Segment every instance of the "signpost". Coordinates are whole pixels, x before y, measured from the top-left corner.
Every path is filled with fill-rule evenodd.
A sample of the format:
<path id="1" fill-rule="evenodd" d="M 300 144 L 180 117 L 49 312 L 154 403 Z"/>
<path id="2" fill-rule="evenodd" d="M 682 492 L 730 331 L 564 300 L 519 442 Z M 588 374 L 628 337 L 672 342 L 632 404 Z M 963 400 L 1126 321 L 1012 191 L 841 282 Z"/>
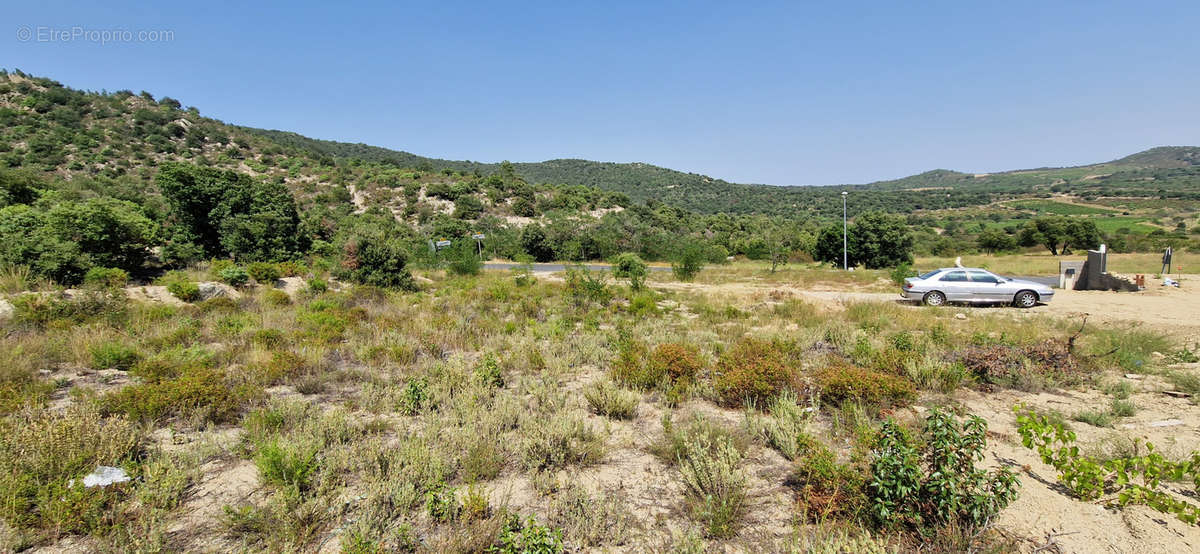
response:
<path id="1" fill-rule="evenodd" d="M 485 234 L 479 233 L 473 234 L 471 238 L 477 241 L 477 249 L 479 257 L 482 259 L 482 242 L 485 238 Z"/>

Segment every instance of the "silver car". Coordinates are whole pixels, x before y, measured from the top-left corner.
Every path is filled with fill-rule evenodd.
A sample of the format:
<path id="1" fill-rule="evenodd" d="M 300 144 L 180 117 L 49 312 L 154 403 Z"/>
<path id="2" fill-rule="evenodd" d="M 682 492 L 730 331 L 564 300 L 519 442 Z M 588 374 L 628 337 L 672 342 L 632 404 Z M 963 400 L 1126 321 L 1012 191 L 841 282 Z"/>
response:
<path id="1" fill-rule="evenodd" d="M 906 278 L 900 293 L 905 299 L 920 301 L 929 306 L 940 306 L 952 302 L 983 303 L 1003 303 L 1029 309 L 1040 302 L 1049 302 L 1054 294 L 1053 289 L 1043 284 L 1002 277 L 982 269 L 954 267 L 935 270 L 916 277 Z"/>

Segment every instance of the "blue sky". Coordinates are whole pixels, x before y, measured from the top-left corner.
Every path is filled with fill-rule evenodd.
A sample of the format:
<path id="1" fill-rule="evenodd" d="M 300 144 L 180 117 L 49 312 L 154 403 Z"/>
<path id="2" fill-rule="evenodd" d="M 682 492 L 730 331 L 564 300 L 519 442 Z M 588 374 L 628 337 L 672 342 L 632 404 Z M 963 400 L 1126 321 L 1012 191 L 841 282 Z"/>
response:
<path id="1" fill-rule="evenodd" d="M 856 183 L 899 177 L 938 167 L 977 172 L 1104 161 L 1157 145 L 1200 145 L 1199 2 L 752 2 L 395 2 L 184 3 L 46 2 L 7 5 L 0 37 L 0 64 L 90 90 L 144 90 L 173 97 L 225 122 L 294 131 L 313 137 L 372 144 L 440 158 L 529 161 L 568 157 L 610 161 L 640 161 L 735 181 L 780 184 Z M 38 41 L 38 29 L 73 29 L 173 32 L 173 40 L 153 42 Z M 22 29 L 34 31 L 33 40 L 20 40 Z"/>

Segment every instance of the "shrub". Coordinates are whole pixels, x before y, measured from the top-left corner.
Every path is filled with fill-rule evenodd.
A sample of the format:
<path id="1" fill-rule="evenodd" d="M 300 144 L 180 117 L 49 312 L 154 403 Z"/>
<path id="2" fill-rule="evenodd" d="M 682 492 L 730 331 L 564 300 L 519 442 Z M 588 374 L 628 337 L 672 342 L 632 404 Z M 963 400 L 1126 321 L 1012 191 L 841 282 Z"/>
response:
<path id="1" fill-rule="evenodd" d="M 679 460 L 690 455 L 698 443 L 710 446 L 727 443 L 733 444 L 740 452 L 744 452 L 749 444 L 746 436 L 713 422 L 699 413 L 692 414 L 683 424 L 676 424 L 668 413 L 662 417 L 663 438 L 650 446 L 649 451 L 668 465 L 678 464 Z M 701 435 L 704 440 L 697 440 Z"/>
<path id="2" fill-rule="evenodd" d="M 499 475 L 506 462 L 503 449 L 493 440 L 481 437 L 479 440 L 473 441 L 466 451 L 462 460 L 462 477 L 467 483 L 493 479 Z"/>
<path id="3" fill-rule="evenodd" d="M 264 482 L 282 487 L 288 487 L 300 491 L 307 490 L 311 484 L 311 478 L 317 467 L 318 446 L 312 442 L 276 439 L 263 445 L 258 451 L 255 457 L 255 463 Z"/>
<path id="4" fill-rule="evenodd" d="M 671 264 L 673 274 L 679 281 L 692 281 L 695 277 L 703 268 L 706 258 L 705 252 L 702 243 L 690 241 L 681 248 Z"/>
<path id="5" fill-rule="evenodd" d="M 758 404 L 765 403 L 784 390 L 797 385 L 797 353 L 793 347 L 780 342 L 744 337 L 719 357 L 715 370 L 714 387 L 722 403 L 728 406 L 739 406 L 747 402 Z"/>
<path id="6" fill-rule="evenodd" d="M 797 405 L 795 394 L 786 391 L 770 401 L 768 409 L 769 416 L 761 416 L 751 409 L 746 412 L 746 422 L 748 431 L 779 452 L 787 459 L 793 460 L 808 448 L 813 440 L 805 431 L 807 423 L 810 418 L 809 413 Z"/>
<path id="7" fill-rule="evenodd" d="M 823 400 L 836 404 L 852 400 L 871 405 L 888 407 L 907 404 L 916 399 L 917 393 L 912 382 L 901 377 L 853 366 L 829 366 L 817 372 L 817 382 Z"/>
<path id="8" fill-rule="evenodd" d="M 564 416 L 558 416 L 546 421 L 540 421 L 524 428 L 524 436 L 519 447 L 526 466 L 530 470 L 558 469 L 571 465 L 585 466 L 597 463 L 604 457 L 604 439 L 599 433 L 587 425 L 583 420 Z"/>
<path id="9" fill-rule="evenodd" d="M 322 293 L 328 290 L 328 284 L 323 280 L 318 278 L 314 278 L 308 281 L 308 288 L 309 292 L 316 294 Z"/>
<path id="10" fill-rule="evenodd" d="M 623 390 L 607 381 L 598 381 L 584 389 L 583 394 L 592 412 L 597 414 L 616 419 L 631 419 L 635 417 L 640 398 L 637 393 Z"/>
<path id="11" fill-rule="evenodd" d="M 80 324 L 92 321 L 104 321 L 113 326 L 123 326 L 128 316 L 129 298 L 120 291 L 100 291 L 90 290 L 69 298 L 60 294 L 41 294 L 21 295 L 11 300 L 14 307 L 13 320 L 18 325 L 44 328 L 57 321 L 63 321 Z"/>
<path id="12" fill-rule="evenodd" d="M 448 269 L 455 275 L 473 276 L 479 274 L 482 267 L 483 263 L 476 251 L 476 245 L 472 242 L 464 240 L 454 247 L 447 250 L 446 257 Z"/>
<path id="13" fill-rule="evenodd" d="M 85 274 L 83 282 L 87 286 L 104 289 L 115 289 L 124 287 L 127 283 L 129 279 L 129 275 L 125 270 L 118 268 L 93 267 Z"/>
<path id="14" fill-rule="evenodd" d="M 255 262 L 250 264 L 246 267 L 246 271 L 257 283 L 268 286 L 272 285 L 281 278 L 281 272 L 279 268 L 276 264 L 263 262 Z"/>
<path id="15" fill-rule="evenodd" d="M 477 381 L 482 384 L 490 388 L 500 388 L 504 387 L 505 383 L 504 377 L 498 361 L 494 354 L 489 353 L 484 356 L 476 367 L 474 374 Z"/>
<path id="16" fill-rule="evenodd" d="M 743 456 L 728 439 L 717 443 L 709 443 L 706 435 L 695 435 L 688 438 L 695 443 L 687 447 L 688 454 L 679 460 L 680 470 L 685 489 L 694 517 L 704 522 L 709 535 L 718 538 L 732 537 L 736 532 L 745 508 L 746 492 L 746 478 L 739 468 Z"/>
<path id="17" fill-rule="evenodd" d="M 243 268 L 239 266 L 231 266 L 221 269 L 218 273 L 218 278 L 223 282 L 234 287 L 241 287 L 247 284 L 250 278 L 249 273 Z"/>
<path id="18" fill-rule="evenodd" d="M 499 554 L 557 554 L 565 551 L 561 531 L 537 524 L 533 516 L 523 522 L 518 515 L 512 515 L 502 529 L 500 533 L 496 544 L 487 551 Z"/>
<path id="19" fill-rule="evenodd" d="M 262 298 L 264 303 L 271 306 L 283 306 L 291 304 L 291 297 L 284 291 L 276 289 L 268 289 L 263 294 Z"/>
<path id="20" fill-rule="evenodd" d="M 154 421 L 170 416 L 193 417 L 215 423 L 223 423 L 235 419 L 242 405 L 257 395 L 250 389 L 241 388 L 233 389 L 225 381 L 224 374 L 215 370 L 206 369 L 194 371 L 177 378 L 151 383 L 131 385 L 101 397 L 100 402 L 102 411 L 107 414 L 123 413 L 136 420 Z"/>
<path id="21" fill-rule="evenodd" d="M 448 487 L 444 483 L 440 483 L 426 493 L 426 509 L 433 521 L 440 523 L 450 522 L 457 519 L 462 508 L 454 488 Z"/>
<path id="22" fill-rule="evenodd" d="M 691 382 L 697 377 L 703 366 L 694 348 L 676 343 L 663 343 L 656 346 L 649 356 L 650 373 L 665 375 L 672 383 L 680 381 Z"/>
<path id="23" fill-rule="evenodd" d="M 898 264 L 889 271 L 889 276 L 896 285 L 903 285 L 906 278 L 918 276 L 917 274 L 913 269 L 911 263 L 906 261 Z"/>
<path id="24" fill-rule="evenodd" d="M 614 277 L 629 279 L 631 289 L 635 291 L 640 291 L 644 284 L 647 273 L 647 265 L 636 254 L 629 252 L 618 255 L 614 262 L 612 270 Z"/>
<path id="25" fill-rule="evenodd" d="M 607 273 L 603 271 L 591 271 L 586 266 L 575 264 L 567 268 L 565 280 L 568 294 L 577 305 L 582 305 L 588 302 L 593 302 L 603 305 L 607 304 L 612 298 L 612 291 L 607 288 Z"/>
<path id="26" fill-rule="evenodd" d="M 201 297 L 199 287 L 195 282 L 180 280 L 175 280 L 167 283 L 167 290 L 178 299 L 189 303 L 198 301 Z"/>
<path id="27" fill-rule="evenodd" d="M 618 494 L 602 493 L 594 497 L 579 485 L 569 484 L 559 491 L 550 502 L 550 512 L 549 523 L 563 530 L 565 535 L 571 542 L 584 546 L 597 546 L 607 543 L 622 544 L 630 527 L 633 523 L 633 517 Z"/>
<path id="28" fill-rule="evenodd" d="M 399 411 L 405 415 L 416 415 L 424 408 L 428 401 L 427 384 L 424 379 L 411 379 L 405 386 L 401 393 L 399 404 Z"/>
<path id="29" fill-rule="evenodd" d="M 415 291 L 417 287 L 407 266 L 408 258 L 398 238 L 371 234 L 361 234 L 350 239 L 344 246 L 339 275 L 353 282 L 364 285 Z"/>
<path id="30" fill-rule="evenodd" d="M 624 339 L 619 341 L 617 358 L 610 369 L 611 376 L 617 382 L 633 388 L 644 390 L 659 386 L 663 381 L 666 375 L 663 367 L 652 367 L 646 361 L 649 356 L 649 349 L 643 342 L 630 339 Z"/>
<path id="31" fill-rule="evenodd" d="M 1018 478 L 1007 468 L 986 472 L 975 467 L 975 463 L 983 458 L 983 452 L 986 447 L 986 423 L 978 416 L 971 416 L 961 425 L 948 413 L 934 408 L 927 417 L 923 431 L 924 440 L 920 447 L 890 418 L 883 423 L 871 452 L 870 480 L 866 488 L 870 512 L 876 522 L 884 527 L 907 526 L 919 530 L 956 526 L 968 532 L 987 523 L 1016 497 L 1019 486 Z"/>
<path id="32" fill-rule="evenodd" d="M 92 369 L 115 369 L 127 371 L 140 360 L 140 355 L 135 348 L 119 342 L 107 341 L 93 346 L 89 349 L 92 359 Z"/>
<path id="33" fill-rule="evenodd" d="M 825 445 L 809 438 L 798 451 L 793 473 L 787 478 L 787 484 L 797 491 L 797 507 L 804 522 L 819 523 L 833 519 L 858 519 L 866 505 L 865 487 L 866 477 L 864 472 L 855 467 L 838 463 L 835 454 Z"/>
<path id="34" fill-rule="evenodd" d="M 1015 388 L 1022 390 L 1040 390 L 1051 386 L 1077 384 L 1085 378 L 1077 361 L 1064 341 L 1050 339 L 1042 342 L 1024 346 L 1013 346 L 1001 344 L 974 347 L 958 353 L 956 358 L 983 383 Z"/>

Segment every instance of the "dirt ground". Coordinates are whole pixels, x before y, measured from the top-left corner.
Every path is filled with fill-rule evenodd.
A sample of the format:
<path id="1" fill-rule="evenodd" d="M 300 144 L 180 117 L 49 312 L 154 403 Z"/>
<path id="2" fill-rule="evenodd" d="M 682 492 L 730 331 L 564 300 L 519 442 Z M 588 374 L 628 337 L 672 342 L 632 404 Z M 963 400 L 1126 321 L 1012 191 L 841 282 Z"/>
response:
<path id="1" fill-rule="evenodd" d="M 1022 486 L 1018 500 L 1000 515 L 995 525 L 1002 534 L 1019 542 L 1022 551 L 1075 553 L 1200 552 L 1200 529 L 1141 505 L 1120 510 L 1106 509 L 1101 503 L 1080 502 L 1056 482 L 1056 471 L 1019 443 L 1012 406 L 1021 403 L 1036 408 L 1069 414 L 1107 403 L 1109 397 L 1097 390 L 1071 390 L 1034 394 L 1008 390 L 985 393 L 963 389 L 953 399 L 988 422 L 990 435 L 988 464 L 1007 465 L 1018 471 Z M 1200 344 L 1200 288 L 1186 288 L 1186 284 L 1200 282 L 1192 275 L 1182 288 L 1163 287 L 1159 281 L 1149 281 L 1146 290 L 1134 293 L 1122 292 L 1058 290 L 1052 302 L 1025 311 L 1010 307 L 954 306 L 944 308 L 967 316 L 1000 310 L 1021 317 L 1052 317 L 1076 320 L 1087 313 L 1089 324 L 1153 328 L 1188 346 Z M 1156 376 L 1113 375 L 1109 378 L 1130 382 L 1136 391 L 1130 399 L 1140 408 L 1137 414 L 1110 430 L 1079 423 L 1074 424 L 1082 447 L 1101 450 L 1136 439 L 1152 442 L 1169 457 L 1183 457 L 1200 447 L 1200 408 L 1192 399 L 1172 397 L 1162 393 L 1170 387 Z M 854 301 L 898 302 L 919 309 L 927 309 L 899 299 L 897 293 L 860 292 L 837 285 L 796 288 L 785 285 L 738 282 L 713 285 L 682 283 L 651 283 L 656 288 L 704 293 L 725 298 L 766 294 L 773 290 L 784 290 L 832 308 Z M 1200 364 L 1181 364 L 1175 369 L 1200 372 Z"/>

